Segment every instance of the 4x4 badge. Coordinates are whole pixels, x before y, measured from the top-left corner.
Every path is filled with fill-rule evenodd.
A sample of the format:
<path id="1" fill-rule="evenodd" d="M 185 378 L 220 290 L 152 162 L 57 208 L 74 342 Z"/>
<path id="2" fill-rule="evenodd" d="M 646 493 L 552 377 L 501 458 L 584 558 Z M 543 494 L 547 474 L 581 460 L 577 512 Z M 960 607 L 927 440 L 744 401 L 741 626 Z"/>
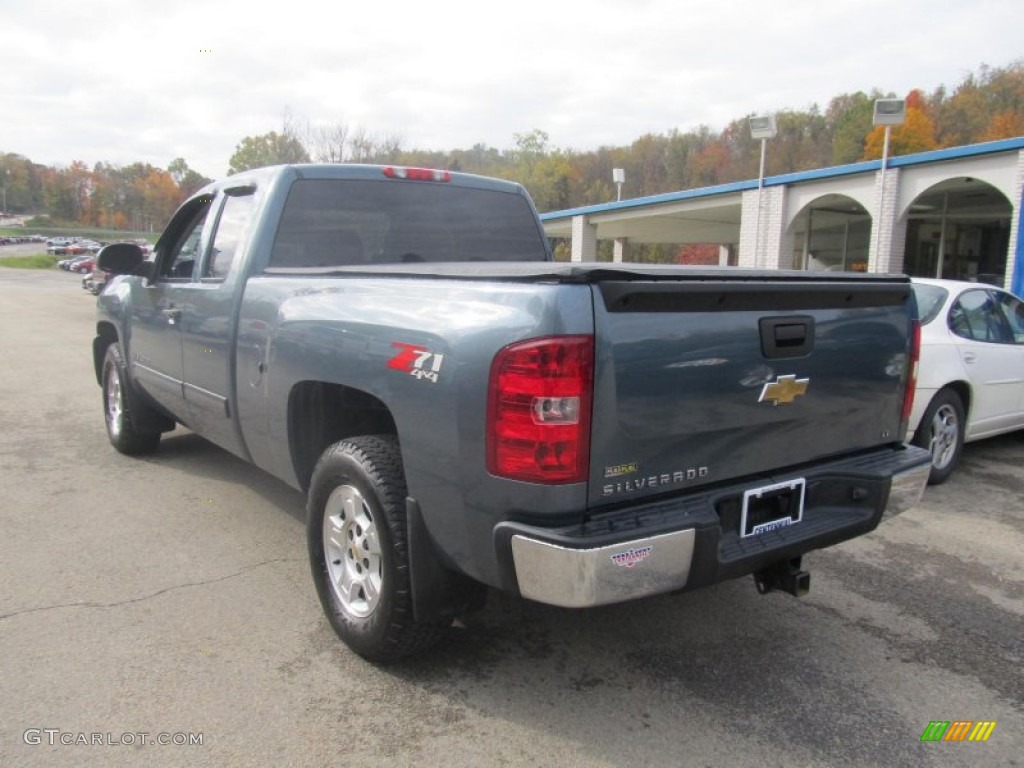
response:
<path id="1" fill-rule="evenodd" d="M 809 378 L 797 379 L 795 375 L 778 376 L 776 381 L 765 383 L 758 401 L 763 402 L 771 401 L 774 406 L 792 403 L 796 397 L 804 395 L 809 387 Z"/>

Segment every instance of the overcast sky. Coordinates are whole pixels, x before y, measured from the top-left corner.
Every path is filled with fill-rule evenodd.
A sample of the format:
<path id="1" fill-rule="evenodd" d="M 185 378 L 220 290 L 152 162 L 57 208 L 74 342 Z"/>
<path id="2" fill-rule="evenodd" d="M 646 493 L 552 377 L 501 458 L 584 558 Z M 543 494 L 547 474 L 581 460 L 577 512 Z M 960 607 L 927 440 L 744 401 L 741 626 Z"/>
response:
<path id="1" fill-rule="evenodd" d="M 455 150 L 481 143 L 503 150 L 514 146 L 514 134 L 544 129 L 554 147 L 582 150 L 628 144 L 643 134 L 691 130 L 704 123 L 716 130 L 747 114 L 826 104 L 836 94 L 876 88 L 902 96 L 912 88 L 952 87 L 983 64 L 1004 67 L 1023 55 L 1021 0 L 514 0 L 510 2 L 322 0 L 87 0 L 0 0 L 0 152 L 14 152 L 46 165 L 148 162 L 163 168 L 178 155 L 207 177 L 222 177 L 241 138 L 280 129 L 285 114 L 314 123 L 344 123 L 378 135 L 398 135 L 404 148 Z"/>

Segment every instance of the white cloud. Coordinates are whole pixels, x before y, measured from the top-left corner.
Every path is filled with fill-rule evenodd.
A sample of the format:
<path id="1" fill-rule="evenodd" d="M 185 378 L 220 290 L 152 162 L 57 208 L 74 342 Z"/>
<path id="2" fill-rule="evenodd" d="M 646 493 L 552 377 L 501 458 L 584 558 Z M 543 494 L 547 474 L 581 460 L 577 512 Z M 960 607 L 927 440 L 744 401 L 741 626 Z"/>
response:
<path id="1" fill-rule="evenodd" d="M 376 133 L 402 135 L 405 146 L 436 149 L 467 148 L 479 142 L 505 149 L 513 144 L 513 135 L 539 128 L 548 132 L 554 146 L 582 149 L 628 143 L 644 134 L 707 125 L 717 128 L 748 113 L 820 105 L 839 93 L 876 88 L 897 93 L 955 84 L 983 63 L 1002 67 L 1019 57 L 1019 6 L 1015 0 L 905 0 L 843 0 L 766 3 L 749 0 L 526 0 L 503 6 L 440 1 L 345 4 L 312 0 L 266 5 L 237 0 L 227 2 L 96 0 L 85 5 L 39 0 L 32 4 L 0 3 L 5 42 L 0 50 L 0 151 L 14 151 L 43 163 L 144 161 L 163 166 L 178 155 L 207 175 L 222 175 L 236 144 L 245 136 L 280 129 L 285 110 L 315 123 L 344 121 Z"/>

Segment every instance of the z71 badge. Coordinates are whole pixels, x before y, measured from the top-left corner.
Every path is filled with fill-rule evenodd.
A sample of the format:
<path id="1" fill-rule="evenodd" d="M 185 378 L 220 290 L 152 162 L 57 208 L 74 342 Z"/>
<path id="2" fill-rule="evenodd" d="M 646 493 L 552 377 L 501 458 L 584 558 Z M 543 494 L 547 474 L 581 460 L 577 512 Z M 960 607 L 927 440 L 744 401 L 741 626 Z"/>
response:
<path id="1" fill-rule="evenodd" d="M 388 362 L 388 368 L 404 372 L 420 380 L 425 379 L 437 384 L 444 359 L 444 355 L 416 345 L 400 343 L 392 343 L 392 347 L 402 350 Z"/>

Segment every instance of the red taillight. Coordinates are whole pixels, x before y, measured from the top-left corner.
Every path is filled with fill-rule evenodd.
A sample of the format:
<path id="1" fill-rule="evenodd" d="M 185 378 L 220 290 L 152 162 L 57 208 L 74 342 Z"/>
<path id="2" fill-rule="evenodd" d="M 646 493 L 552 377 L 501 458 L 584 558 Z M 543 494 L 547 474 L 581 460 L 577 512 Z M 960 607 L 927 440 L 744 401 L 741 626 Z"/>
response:
<path id="1" fill-rule="evenodd" d="M 530 340 L 505 347 L 495 357 L 490 371 L 487 428 L 487 464 L 489 473 L 510 479 L 551 484 L 582 482 L 588 478 L 590 426 L 593 379 L 593 336 L 560 336 Z"/>
<path id="2" fill-rule="evenodd" d="M 447 182 L 451 181 L 451 176 L 450 172 L 446 171 L 416 168 L 396 167 L 389 166 L 383 168 L 383 173 L 387 178 L 423 181 L 428 181 Z"/>
<path id="3" fill-rule="evenodd" d="M 921 335 L 921 326 L 919 320 L 912 320 L 910 332 L 911 344 L 908 366 L 907 381 L 901 417 L 901 426 L 904 430 L 908 426 L 914 400 L 920 355 Z"/>

